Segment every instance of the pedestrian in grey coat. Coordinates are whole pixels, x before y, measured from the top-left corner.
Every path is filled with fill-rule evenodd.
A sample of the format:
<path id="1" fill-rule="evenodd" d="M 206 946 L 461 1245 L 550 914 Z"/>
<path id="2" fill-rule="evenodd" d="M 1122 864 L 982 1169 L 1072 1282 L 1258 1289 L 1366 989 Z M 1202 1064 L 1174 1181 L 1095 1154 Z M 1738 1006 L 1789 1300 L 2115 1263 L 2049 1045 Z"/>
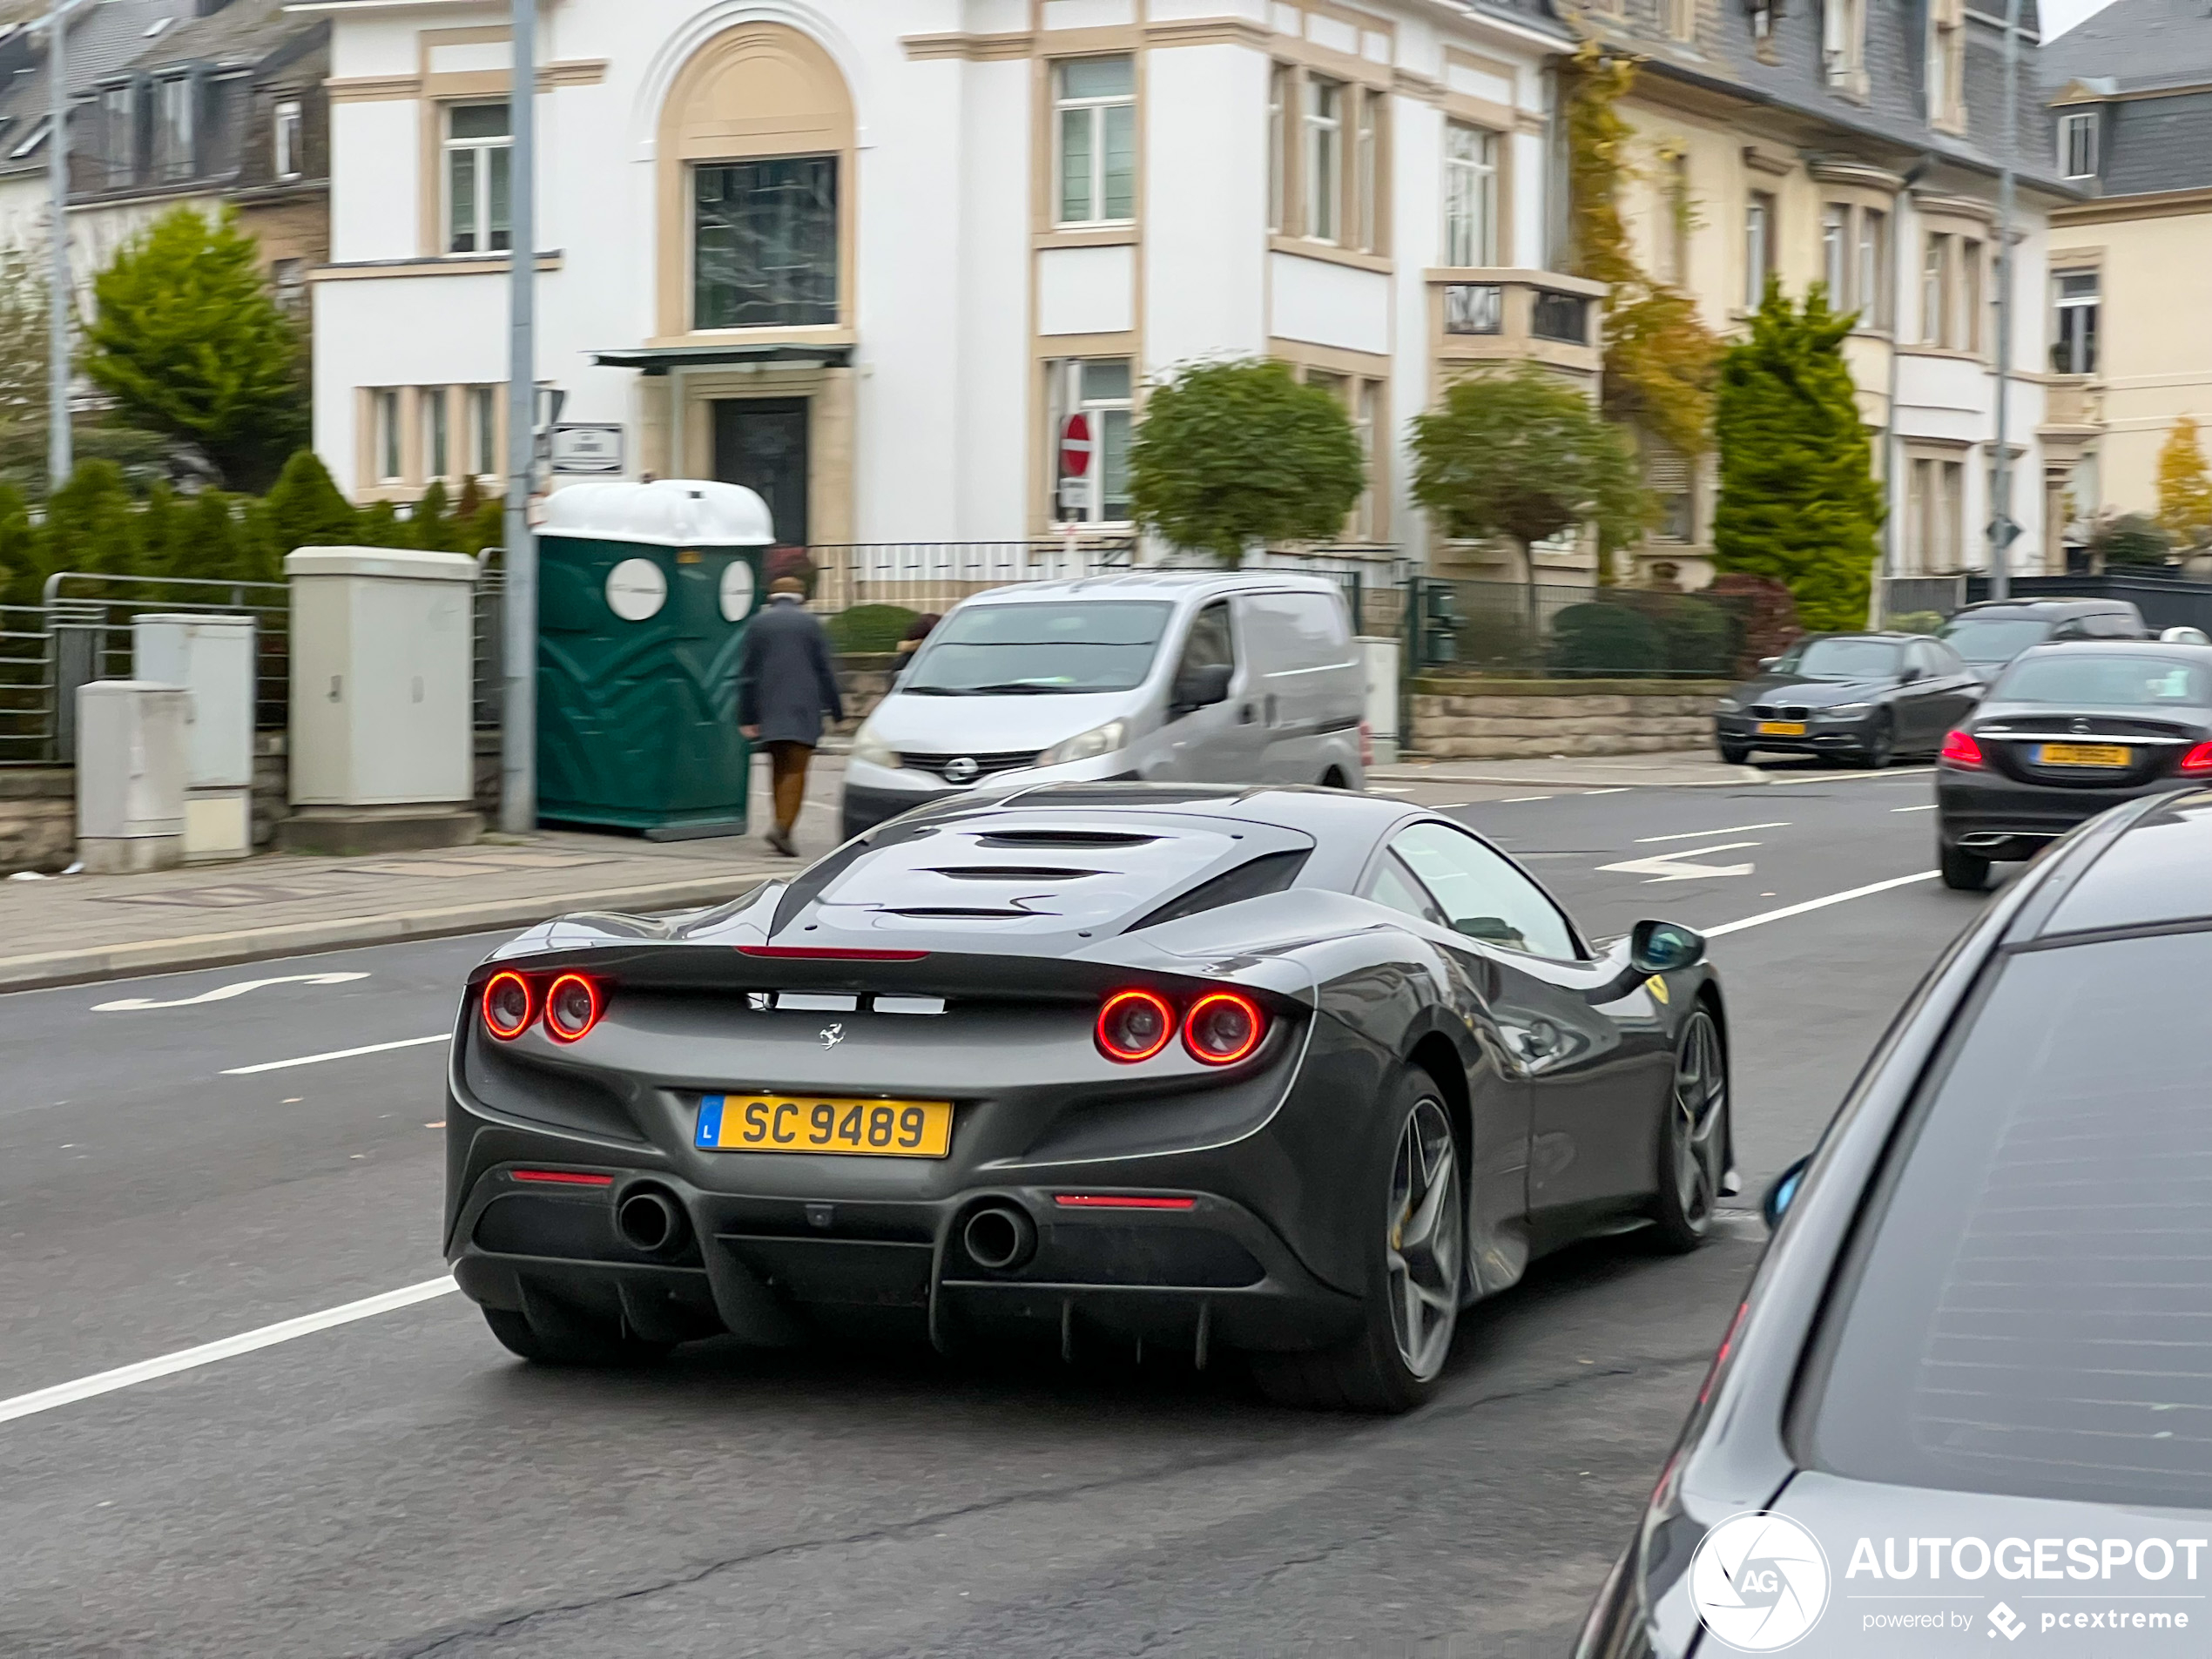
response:
<path id="1" fill-rule="evenodd" d="M 765 839 L 780 854 L 796 856 L 792 834 L 804 799 L 806 772 L 825 720 L 842 720 L 843 705 L 825 631 L 818 619 L 803 608 L 804 587 L 795 577 L 780 577 L 770 583 L 770 602 L 749 622 L 742 645 L 737 680 L 738 724 L 743 736 L 766 747 L 771 758 L 775 824 Z"/>

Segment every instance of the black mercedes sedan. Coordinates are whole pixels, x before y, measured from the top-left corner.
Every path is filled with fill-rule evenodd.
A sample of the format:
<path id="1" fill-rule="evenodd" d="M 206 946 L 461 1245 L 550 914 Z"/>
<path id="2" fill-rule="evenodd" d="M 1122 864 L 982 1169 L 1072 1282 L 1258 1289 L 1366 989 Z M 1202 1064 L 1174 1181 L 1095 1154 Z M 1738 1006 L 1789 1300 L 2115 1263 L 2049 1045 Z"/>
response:
<path id="1" fill-rule="evenodd" d="M 2144 799 L 2080 829 L 1992 903 L 1936 965 L 1893 1022 L 1810 1158 L 1787 1171 L 1767 1199 L 1775 1231 L 1628 1547 L 1602 1588 L 1575 1651 L 1579 1659 L 1714 1659 L 1729 1651 L 1826 1656 L 2013 1653 L 2093 1656 L 2202 1654 L 2212 1642 L 2212 1112 L 2207 1112 L 2202 1001 L 2212 976 L 2212 790 Z"/>
<path id="2" fill-rule="evenodd" d="M 1722 760 L 1740 765 L 1758 751 L 1828 756 L 1878 769 L 1898 754 L 1932 754 L 1979 696 L 1982 683 L 1946 644 L 1927 637 L 1899 633 L 1811 635 L 1792 644 L 1781 657 L 1766 660 L 1760 675 L 1732 689 L 1716 712 L 1716 744 Z"/>
<path id="3" fill-rule="evenodd" d="M 1725 1008 L 1697 934 L 1669 922 L 1594 945 L 1534 879 L 1462 824 L 1399 804 L 1328 790 L 1093 784 L 938 802 L 862 834 L 801 873 L 725 907 L 664 921 L 592 914 L 549 921 L 499 950 L 469 977 L 448 1069 L 446 1250 L 459 1284 L 508 1347 L 539 1363 L 623 1363 L 723 1332 L 765 1346 L 862 1330 L 952 1347 L 1027 1335 L 1071 1356 L 1143 1345 L 1196 1360 L 1239 1351 L 1274 1399 L 1312 1406 L 1405 1411 L 1435 1388 L 1462 1308 L 1517 1281 L 1532 1257 L 1580 1237 L 1641 1229 L 1663 1249 L 1694 1248 L 1733 1190 Z"/>
<path id="4" fill-rule="evenodd" d="M 1938 853 L 1946 885 L 1969 891 L 1985 886 L 1992 860 L 2023 860 L 2083 820 L 2143 794 L 2197 788 L 2212 780 L 2212 648 L 2180 643 L 2114 641 L 2036 647 L 2013 660 L 1966 723 L 1947 734 L 1938 762 Z"/>

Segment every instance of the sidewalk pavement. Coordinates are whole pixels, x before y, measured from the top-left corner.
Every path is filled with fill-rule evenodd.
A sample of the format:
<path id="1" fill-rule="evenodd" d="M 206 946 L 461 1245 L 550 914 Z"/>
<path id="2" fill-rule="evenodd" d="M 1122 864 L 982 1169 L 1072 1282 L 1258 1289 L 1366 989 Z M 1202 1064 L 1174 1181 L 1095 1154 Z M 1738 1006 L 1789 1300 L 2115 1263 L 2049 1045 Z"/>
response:
<path id="1" fill-rule="evenodd" d="M 1560 757 L 1487 760 L 1406 759 L 1391 765 L 1370 767 L 1367 775 L 1371 782 L 1601 788 L 1661 787 L 1741 787 L 1881 776 L 1831 768 L 1811 758 L 1780 759 L 1739 766 L 1721 762 L 1709 747 L 1695 750 L 1603 757 Z"/>
<path id="2" fill-rule="evenodd" d="M 814 767 L 799 829 L 801 860 L 778 858 L 757 837 L 766 822 L 769 798 L 764 759 L 750 795 L 755 835 L 656 843 L 631 836 L 553 831 L 415 853 L 354 859 L 264 853 L 245 860 L 138 875 L 79 876 L 0 882 L 0 992 L 145 974 L 216 967 L 319 950 L 499 929 L 520 930 L 553 915 L 594 908 L 652 914 L 721 903 L 834 846 L 841 761 L 823 756 Z"/>

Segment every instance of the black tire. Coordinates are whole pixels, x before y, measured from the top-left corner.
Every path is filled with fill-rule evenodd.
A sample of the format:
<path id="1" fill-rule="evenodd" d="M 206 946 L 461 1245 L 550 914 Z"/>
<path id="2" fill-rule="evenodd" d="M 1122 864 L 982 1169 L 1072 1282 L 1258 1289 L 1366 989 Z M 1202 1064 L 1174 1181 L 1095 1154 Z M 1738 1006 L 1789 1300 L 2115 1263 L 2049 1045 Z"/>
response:
<path id="1" fill-rule="evenodd" d="M 1986 889 L 1993 861 L 1953 846 L 1946 841 L 1939 841 L 1939 869 L 1943 886 L 1952 890 L 1979 892 Z"/>
<path id="2" fill-rule="evenodd" d="M 1382 1202 L 1367 1244 L 1367 1285 L 1362 1328 L 1353 1338 L 1332 1348 L 1301 1353 L 1251 1355 L 1253 1373 L 1264 1393 L 1278 1404 L 1305 1408 L 1402 1414 L 1427 1401 L 1438 1388 L 1453 1340 L 1466 1268 L 1465 1179 L 1450 1112 L 1427 1073 L 1416 1070 L 1402 1076 L 1391 1093 L 1378 1181 L 1371 1161 L 1368 1179 L 1379 1187 Z"/>
<path id="3" fill-rule="evenodd" d="M 488 1324 L 496 1339 L 511 1352 L 531 1363 L 545 1366 L 616 1368 L 652 1364 L 664 1359 L 673 1345 L 647 1341 L 628 1332 L 619 1321 L 610 1323 L 560 1305 L 533 1298 L 530 1314 L 489 1307 L 482 1309 Z"/>
<path id="4" fill-rule="evenodd" d="M 1730 1162 L 1730 1134 L 1728 1062 L 1717 1023 L 1706 1008 L 1694 1008 L 1681 1035 L 1659 1142 L 1656 1201 L 1654 1211 L 1656 1243 L 1667 1253 L 1684 1253 L 1700 1246 L 1711 1231 L 1717 1201 Z"/>
<path id="5" fill-rule="evenodd" d="M 1878 716 L 1871 731 L 1865 747 L 1856 758 L 1856 763 L 1864 769 L 1877 770 L 1888 768 L 1894 758 L 1895 744 L 1894 725 L 1889 716 Z"/>
<path id="6" fill-rule="evenodd" d="M 1752 751 L 1750 745 L 1716 739 L 1716 747 L 1719 758 L 1723 763 L 1731 765 L 1743 765 L 1749 762 Z"/>

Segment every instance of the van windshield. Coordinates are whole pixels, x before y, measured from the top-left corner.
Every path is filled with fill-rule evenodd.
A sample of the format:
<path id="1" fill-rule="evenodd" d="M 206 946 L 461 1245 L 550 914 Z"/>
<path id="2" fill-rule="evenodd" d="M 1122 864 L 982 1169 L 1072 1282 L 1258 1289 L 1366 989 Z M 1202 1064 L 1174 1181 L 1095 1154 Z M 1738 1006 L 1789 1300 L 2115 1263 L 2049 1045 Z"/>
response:
<path id="1" fill-rule="evenodd" d="M 1141 684 L 1149 673 L 1173 609 L 1168 602 L 1084 601 L 962 605 L 932 632 L 900 691 L 909 694 L 939 696 L 1069 694 L 1128 691 Z"/>

